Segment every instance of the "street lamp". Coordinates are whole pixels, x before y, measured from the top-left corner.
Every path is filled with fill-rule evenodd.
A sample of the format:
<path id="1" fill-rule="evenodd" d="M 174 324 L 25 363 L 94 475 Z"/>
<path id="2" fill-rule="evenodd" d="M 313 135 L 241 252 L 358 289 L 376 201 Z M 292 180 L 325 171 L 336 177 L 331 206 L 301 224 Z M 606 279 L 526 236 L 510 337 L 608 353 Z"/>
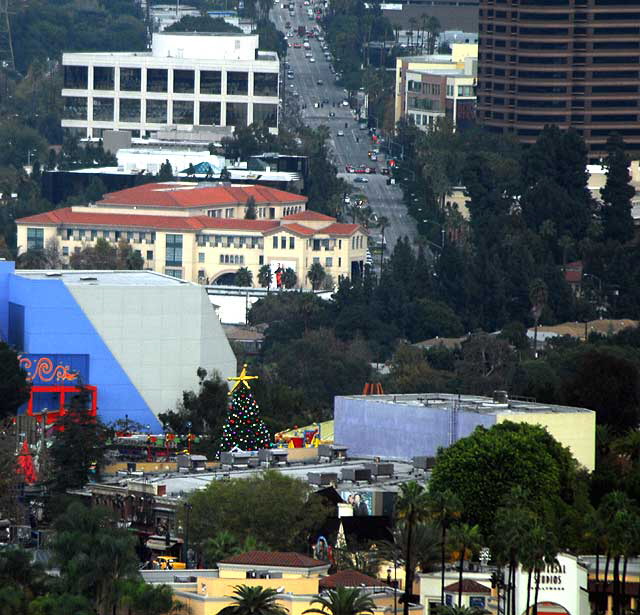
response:
<path id="1" fill-rule="evenodd" d="M 188 502 L 184 502 L 184 506 L 186 518 L 185 519 L 185 528 L 184 551 L 183 558 L 187 569 L 189 566 L 188 558 L 189 556 L 189 531 L 190 517 L 190 513 L 192 509 L 192 504 Z"/>

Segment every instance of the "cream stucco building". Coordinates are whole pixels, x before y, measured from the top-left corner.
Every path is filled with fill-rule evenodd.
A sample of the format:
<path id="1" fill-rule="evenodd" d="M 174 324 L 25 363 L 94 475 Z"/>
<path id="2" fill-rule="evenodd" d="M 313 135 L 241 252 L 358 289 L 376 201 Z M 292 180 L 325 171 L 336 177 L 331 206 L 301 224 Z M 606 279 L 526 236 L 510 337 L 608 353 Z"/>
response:
<path id="1" fill-rule="evenodd" d="M 104 199 L 94 204 L 59 209 L 16 220 L 18 252 L 43 249 L 51 239 L 58 239 L 63 259 L 67 264 L 75 253 L 103 238 L 113 244 L 126 240 L 142 257 L 145 268 L 186 280 L 202 283 L 231 282 L 237 270 L 244 266 L 252 272 L 254 286 L 261 266 L 269 265 L 272 270 L 290 268 L 296 273 L 299 287 L 309 288 L 307 273 L 312 264 L 319 263 L 335 282 L 341 277 L 350 277 L 362 271 L 366 260 L 367 236 L 365 229 L 356 224 L 338 223 L 335 218 L 306 209 L 306 197 L 262 186 L 203 185 L 176 182 L 163 184 L 148 184 L 105 195 Z M 255 202 L 256 220 L 244 219 L 249 199 Z"/>

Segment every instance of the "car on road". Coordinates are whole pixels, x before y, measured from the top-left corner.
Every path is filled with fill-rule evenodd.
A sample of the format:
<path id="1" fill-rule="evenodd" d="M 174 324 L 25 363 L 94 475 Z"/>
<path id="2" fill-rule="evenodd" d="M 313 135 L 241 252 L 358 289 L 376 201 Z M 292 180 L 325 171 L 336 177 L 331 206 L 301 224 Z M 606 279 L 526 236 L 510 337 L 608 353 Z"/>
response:
<path id="1" fill-rule="evenodd" d="M 322 79 L 318 79 L 317 81 L 317 85 L 320 86 L 324 85 L 324 81 Z"/>
<path id="2" fill-rule="evenodd" d="M 354 182 L 359 183 L 367 183 L 370 181 L 365 177 L 356 177 L 354 180 Z"/>
<path id="3" fill-rule="evenodd" d="M 331 118 L 335 118 L 335 112 L 330 112 L 328 117 Z"/>
<path id="4" fill-rule="evenodd" d="M 351 202 L 350 196 L 348 195 L 347 194 L 344 198 L 344 204 L 349 205 Z"/>
<path id="5" fill-rule="evenodd" d="M 287 74 L 287 78 L 289 79 L 293 79 L 294 77 L 294 73 L 291 71 L 290 70 Z"/>
<path id="6" fill-rule="evenodd" d="M 343 100 L 341 104 L 343 105 L 341 106 L 347 107 L 349 106 L 349 102 L 347 100 Z"/>
<path id="7" fill-rule="evenodd" d="M 316 62 L 315 58 L 311 57 L 310 59 L 309 57 L 309 62 L 314 63 Z"/>
<path id="8" fill-rule="evenodd" d="M 294 84 L 291 84 L 288 86 L 292 89 L 295 87 Z"/>
<path id="9" fill-rule="evenodd" d="M 343 130 L 338 130 L 337 132 L 337 136 L 339 137 L 343 137 L 345 134 Z"/>
<path id="10" fill-rule="evenodd" d="M 294 42 L 293 47 L 296 48 L 301 48 L 302 46 L 303 45 L 299 42 Z"/>
<path id="11" fill-rule="evenodd" d="M 313 57 L 313 54 L 311 52 L 307 52 L 303 55 L 305 55 L 305 58 L 309 58 Z"/>
<path id="12" fill-rule="evenodd" d="M 298 92 L 294 90 L 292 94 L 296 98 L 300 96 L 299 92 Z"/>

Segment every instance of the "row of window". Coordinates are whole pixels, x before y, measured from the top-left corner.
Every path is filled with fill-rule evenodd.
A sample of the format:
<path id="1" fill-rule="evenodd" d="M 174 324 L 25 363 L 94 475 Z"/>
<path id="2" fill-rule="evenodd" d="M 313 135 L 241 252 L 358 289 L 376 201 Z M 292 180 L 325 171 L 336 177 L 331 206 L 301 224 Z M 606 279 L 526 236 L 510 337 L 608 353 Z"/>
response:
<path id="1" fill-rule="evenodd" d="M 119 113 L 116 119 L 115 102 L 113 98 L 92 98 L 92 115 L 93 121 L 141 123 L 141 101 L 137 99 L 119 99 Z M 64 120 L 88 120 L 88 99 L 84 97 L 64 97 Z M 194 101 L 174 100 L 172 104 L 172 124 L 194 125 Z M 146 102 L 145 123 L 165 124 L 169 122 L 167 101 L 150 99 Z M 221 126 L 221 102 L 202 102 L 198 106 L 199 114 L 198 125 L 204 125 Z M 253 103 L 253 123 L 258 123 L 270 127 L 277 127 L 277 105 L 273 104 Z M 248 118 L 248 104 L 226 102 L 226 126 L 247 126 Z"/>
<path id="2" fill-rule="evenodd" d="M 236 236 L 228 235 L 206 234 L 198 234 L 196 237 L 196 242 L 198 246 L 203 247 L 245 248 L 258 249 L 263 249 L 264 245 L 264 238 L 257 236 Z"/>
<path id="3" fill-rule="evenodd" d="M 89 239 L 94 241 L 98 238 L 104 238 L 110 241 L 118 242 L 121 238 L 134 243 L 140 243 L 145 242 L 151 244 L 155 243 L 156 236 L 156 232 L 134 231 L 108 230 L 86 229 L 69 227 L 64 230 L 64 237 L 68 240 L 80 240 Z M 27 229 L 36 231 L 41 229 Z M 62 234 L 61 230 L 58 234 Z"/>
<path id="4" fill-rule="evenodd" d="M 253 96 L 278 96 L 278 74 L 255 72 L 253 76 Z M 73 89 L 89 89 L 88 66 L 64 66 L 64 88 Z M 202 70 L 198 73 L 200 78 L 199 89 L 200 94 L 215 95 L 222 95 L 223 71 Z M 138 92 L 143 91 L 142 86 L 143 68 L 119 68 L 119 91 Z M 173 81 L 172 93 L 195 94 L 196 70 L 172 69 Z M 167 93 L 169 89 L 169 69 L 159 68 L 146 68 L 146 92 L 160 92 Z M 244 71 L 226 71 L 226 95 L 249 95 L 249 73 Z M 116 67 L 106 67 L 94 66 L 93 71 L 92 90 L 114 91 L 115 86 Z"/>

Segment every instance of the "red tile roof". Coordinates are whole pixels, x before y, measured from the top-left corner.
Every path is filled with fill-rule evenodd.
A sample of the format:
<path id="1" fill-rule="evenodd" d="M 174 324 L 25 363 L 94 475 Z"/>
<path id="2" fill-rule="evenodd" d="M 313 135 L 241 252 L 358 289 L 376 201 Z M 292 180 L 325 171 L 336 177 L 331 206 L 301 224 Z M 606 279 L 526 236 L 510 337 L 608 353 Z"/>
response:
<path id="1" fill-rule="evenodd" d="M 279 226 L 279 222 L 275 220 L 251 220 L 228 218 L 214 218 L 206 216 L 169 216 L 101 213 L 100 210 L 75 212 L 70 208 L 63 208 L 23 218 L 17 220 L 17 224 L 27 224 L 104 227 L 170 230 L 232 229 L 241 230 L 266 231 Z"/>
<path id="2" fill-rule="evenodd" d="M 305 210 L 305 211 L 294 213 L 283 217 L 283 220 L 312 221 L 330 221 L 335 222 L 336 218 L 317 212 L 309 210 Z"/>
<path id="3" fill-rule="evenodd" d="M 315 232 L 333 235 L 351 235 L 358 230 L 362 228 L 357 224 L 334 223 Z"/>
<path id="4" fill-rule="evenodd" d="M 483 585 L 472 579 L 463 579 L 462 584 L 462 593 L 481 594 L 490 594 L 491 590 L 487 586 Z M 456 582 L 449 585 L 445 586 L 445 591 L 452 593 L 457 593 L 459 589 L 459 582 Z"/>
<path id="5" fill-rule="evenodd" d="M 295 568 L 311 568 L 325 566 L 329 566 L 329 562 L 324 562 L 299 553 L 291 552 L 251 551 L 229 557 L 218 563 L 254 566 L 291 567 Z"/>
<path id="6" fill-rule="evenodd" d="M 106 194 L 99 204 L 106 205 L 122 205 L 168 207 L 196 207 L 222 205 L 244 205 L 250 197 L 254 198 L 257 205 L 287 203 L 305 203 L 308 197 L 260 185 L 232 185 L 200 186 L 196 184 L 181 182 L 174 183 L 156 183 L 146 184 Z"/>
<path id="7" fill-rule="evenodd" d="M 273 230 L 289 230 L 295 233 L 303 235 L 314 235 L 317 231 L 308 227 L 306 227 L 297 223 L 293 223 L 289 224 L 283 225 L 278 228 Z"/>
<path id="8" fill-rule="evenodd" d="M 352 588 L 364 586 L 371 587 L 385 587 L 386 583 L 355 570 L 342 570 L 334 574 L 324 577 L 320 579 L 320 589 L 333 589 L 337 587 L 345 587 Z"/>

